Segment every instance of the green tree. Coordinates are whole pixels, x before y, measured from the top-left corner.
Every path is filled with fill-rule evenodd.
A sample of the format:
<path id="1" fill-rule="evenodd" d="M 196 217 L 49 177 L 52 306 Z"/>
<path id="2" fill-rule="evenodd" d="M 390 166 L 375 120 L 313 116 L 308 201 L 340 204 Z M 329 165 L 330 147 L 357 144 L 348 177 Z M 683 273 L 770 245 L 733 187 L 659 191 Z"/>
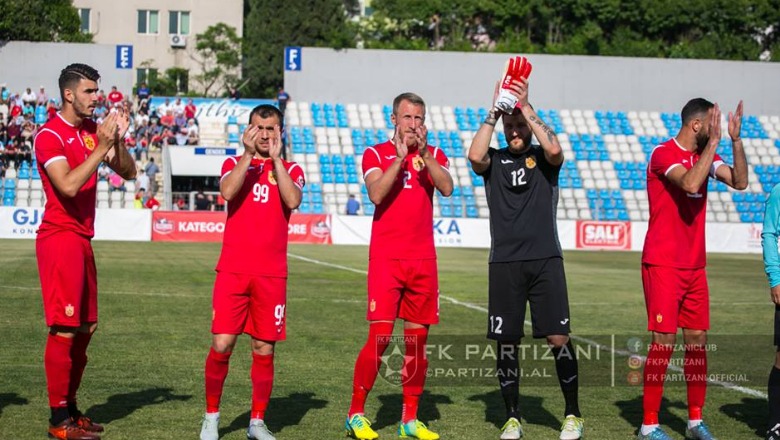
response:
<path id="1" fill-rule="evenodd" d="M 80 19 L 77 9 L 73 7 L 71 0 L 0 0 L 0 40 L 11 41 L 66 42 L 92 42 L 91 34 L 82 33 L 80 27 Z"/>
<path id="2" fill-rule="evenodd" d="M 356 9 L 354 0 L 345 1 L 340 0 L 249 0 L 245 4 L 249 9 L 244 21 L 244 77 L 248 82 L 243 94 L 247 96 L 267 97 L 275 95 L 276 90 L 283 82 L 283 52 L 285 46 L 305 46 L 342 48 L 355 47 L 355 26 L 348 22 L 350 16 Z"/>
<path id="3" fill-rule="evenodd" d="M 199 66 L 200 73 L 193 76 L 193 81 L 200 85 L 201 92 L 206 96 L 219 96 L 226 89 L 237 85 L 240 71 L 241 59 L 241 40 L 235 28 L 223 23 L 219 23 L 209 27 L 203 32 L 195 36 L 196 41 L 195 50 L 191 57 Z"/>

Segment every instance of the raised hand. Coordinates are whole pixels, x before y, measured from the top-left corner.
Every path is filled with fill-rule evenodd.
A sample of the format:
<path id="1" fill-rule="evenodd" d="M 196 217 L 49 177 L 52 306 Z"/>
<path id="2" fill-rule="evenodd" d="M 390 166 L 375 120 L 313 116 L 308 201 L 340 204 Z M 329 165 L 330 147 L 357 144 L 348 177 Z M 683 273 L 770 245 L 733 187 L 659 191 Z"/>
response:
<path id="1" fill-rule="evenodd" d="M 98 140 L 98 148 L 105 152 L 107 152 L 115 143 L 118 132 L 117 119 L 117 113 L 111 113 L 104 118 L 103 122 L 99 125 L 97 130 Z"/>
<path id="2" fill-rule="evenodd" d="M 129 128 L 130 124 L 130 118 L 129 113 L 125 112 L 123 108 L 119 108 L 116 113 L 116 121 L 118 129 L 118 138 L 119 140 L 123 139 Z"/>
<path id="3" fill-rule="evenodd" d="M 717 102 L 712 110 L 710 122 L 709 143 L 712 146 L 716 147 L 720 143 L 721 133 L 721 112 Z"/>
<path id="4" fill-rule="evenodd" d="M 281 130 L 279 125 L 274 125 L 274 132 L 273 136 L 269 140 L 269 154 L 270 158 L 275 160 L 280 158 L 282 149 Z"/>
<path id="5" fill-rule="evenodd" d="M 525 78 L 521 78 L 518 80 L 513 81 L 510 87 L 510 92 L 518 98 L 518 104 L 522 107 L 528 105 L 529 96 L 528 95 L 528 80 Z"/>
<path id="6" fill-rule="evenodd" d="M 259 129 L 255 126 L 250 125 L 245 131 L 242 136 L 242 142 L 244 146 L 246 153 L 250 154 L 253 156 L 257 153 L 257 139 L 259 135 Z"/>
<path id="7" fill-rule="evenodd" d="M 773 287 L 772 287 L 770 291 L 772 300 L 775 304 L 780 305 L 780 285 L 777 286 Z"/>
<path id="8" fill-rule="evenodd" d="M 417 140 L 417 146 L 419 153 L 420 157 L 424 159 L 431 155 L 431 154 L 427 147 L 427 136 L 428 132 L 427 127 L 422 123 L 415 131 L 415 136 Z"/>
<path id="9" fill-rule="evenodd" d="M 743 101 L 740 100 L 736 110 L 733 114 L 729 111 L 728 120 L 728 132 L 732 141 L 736 141 L 741 139 L 741 128 L 743 112 Z"/>
<path id="10" fill-rule="evenodd" d="M 396 154 L 398 158 L 403 159 L 408 155 L 408 147 L 405 140 L 405 136 L 401 133 L 398 127 L 396 125 L 394 138 L 394 142 L 396 149 Z"/>

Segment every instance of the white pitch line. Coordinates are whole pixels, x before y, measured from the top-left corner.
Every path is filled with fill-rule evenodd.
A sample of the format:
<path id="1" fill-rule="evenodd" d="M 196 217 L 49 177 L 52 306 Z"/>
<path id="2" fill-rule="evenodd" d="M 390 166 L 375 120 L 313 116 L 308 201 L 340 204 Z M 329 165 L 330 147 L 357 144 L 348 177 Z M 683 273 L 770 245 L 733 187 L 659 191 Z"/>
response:
<path id="1" fill-rule="evenodd" d="M 716 385 L 745 394 L 755 397 L 766 399 L 767 395 L 765 393 L 738 385 L 733 383 L 716 380 L 707 380 L 711 384 Z M 367 275 L 367 271 L 314 259 L 298 255 L 288 253 L 288 256 L 297 259 L 315 264 L 344 270 L 364 275 Z M 570 335 L 571 339 L 592 346 L 601 350 L 605 350 L 621 356 L 628 357 L 634 354 L 626 350 L 615 349 L 604 345 L 590 339 L 574 335 Z M 440 294 L 440 298 L 457 305 L 473 310 L 488 313 L 488 308 L 459 300 L 448 296 Z M 668 365 L 669 369 L 676 372 L 683 372 L 683 369 L 675 365 Z M 531 326 L 531 322 L 526 320 L 524 325 Z M 640 356 L 644 362 L 646 357 Z"/>

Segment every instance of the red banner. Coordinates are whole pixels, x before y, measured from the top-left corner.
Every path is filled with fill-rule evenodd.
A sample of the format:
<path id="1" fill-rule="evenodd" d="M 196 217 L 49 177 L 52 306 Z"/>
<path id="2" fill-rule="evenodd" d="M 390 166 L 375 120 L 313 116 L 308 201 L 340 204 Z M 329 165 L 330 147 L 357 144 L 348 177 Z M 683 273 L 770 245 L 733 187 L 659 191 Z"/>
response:
<path id="1" fill-rule="evenodd" d="M 631 250 L 631 223 L 620 221 L 581 221 L 577 221 L 576 236 L 576 249 L 598 249 Z"/>
<path id="2" fill-rule="evenodd" d="M 184 242 L 221 242 L 225 226 L 226 212 L 190 211 L 154 211 L 152 219 L 152 241 Z M 288 228 L 288 237 L 290 243 L 309 243 L 332 244 L 330 215 L 292 214 Z"/>

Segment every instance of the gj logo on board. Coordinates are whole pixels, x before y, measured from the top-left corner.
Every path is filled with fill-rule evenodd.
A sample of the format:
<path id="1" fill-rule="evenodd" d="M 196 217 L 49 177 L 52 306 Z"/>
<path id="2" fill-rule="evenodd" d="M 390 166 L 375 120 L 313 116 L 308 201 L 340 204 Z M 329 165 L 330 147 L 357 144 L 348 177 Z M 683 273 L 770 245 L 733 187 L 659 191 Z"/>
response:
<path id="1" fill-rule="evenodd" d="M 608 249 L 631 250 L 631 222 L 607 221 L 577 221 L 576 240 L 576 247 L 579 249 Z"/>

